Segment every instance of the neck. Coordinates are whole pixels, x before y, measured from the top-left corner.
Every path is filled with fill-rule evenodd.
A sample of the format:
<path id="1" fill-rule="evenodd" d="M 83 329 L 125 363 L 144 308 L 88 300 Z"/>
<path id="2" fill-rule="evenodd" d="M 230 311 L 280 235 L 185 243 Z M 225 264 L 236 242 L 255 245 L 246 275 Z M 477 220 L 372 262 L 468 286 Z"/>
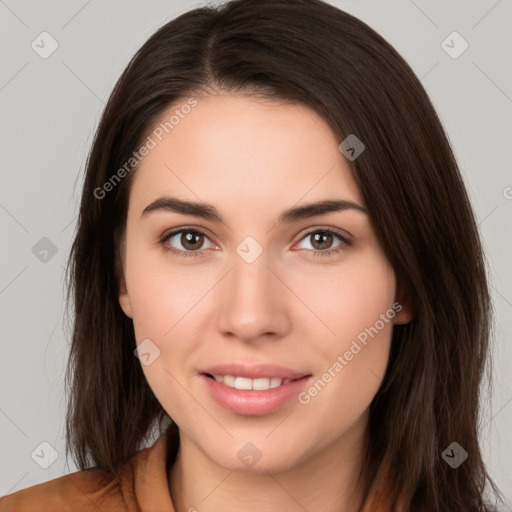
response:
<path id="1" fill-rule="evenodd" d="M 290 468 L 277 472 L 241 472 L 231 471 L 221 467 L 205 456 L 189 438 L 180 433 L 180 445 L 175 462 L 170 471 L 169 478 L 169 485 L 174 507 L 176 512 L 217 512 L 218 510 L 243 512 L 260 511 L 264 502 L 264 510 L 268 512 L 280 511 L 298 512 L 321 510 L 325 512 L 358 512 L 361 508 L 367 486 L 366 474 L 363 470 L 363 453 L 365 429 L 368 415 L 364 414 L 347 434 L 335 443 L 299 462 Z M 362 477 L 357 481 L 361 472 Z"/>

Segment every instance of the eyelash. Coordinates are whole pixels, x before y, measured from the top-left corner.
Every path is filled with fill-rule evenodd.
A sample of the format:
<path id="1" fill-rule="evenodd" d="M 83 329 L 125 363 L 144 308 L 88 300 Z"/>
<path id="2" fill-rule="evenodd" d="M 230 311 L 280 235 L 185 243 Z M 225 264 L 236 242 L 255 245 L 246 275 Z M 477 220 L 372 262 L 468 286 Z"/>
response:
<path id="1" fill-rule="evenodd" d="M 174 254 L 179 257 L 185 257 L 192 258 L 203 257 L 204 250 L 190 251 L 179 250 L 167 245 L 168 240 L 176 235 L 184 232 L 198 234 L 208 238 L 206 234 L 199 229 L 183 228 L 167 234 L 162 237 L 159 242 L 165 250 Z M 329 229 L 316 228 L 305 234 L 299 241 L 303 240 L 315 233 L 324 233 L 331 234 L 340 239 L 341 243 L 333 249 L 325 250 L 327 251 L 311 250 L 306 249 L 307 252 L 313 252 L 313 257 L 327 257 L 344 250 L 346 246 L 350 246 L 351 242 L 345 237 L 335 230 Z"/>

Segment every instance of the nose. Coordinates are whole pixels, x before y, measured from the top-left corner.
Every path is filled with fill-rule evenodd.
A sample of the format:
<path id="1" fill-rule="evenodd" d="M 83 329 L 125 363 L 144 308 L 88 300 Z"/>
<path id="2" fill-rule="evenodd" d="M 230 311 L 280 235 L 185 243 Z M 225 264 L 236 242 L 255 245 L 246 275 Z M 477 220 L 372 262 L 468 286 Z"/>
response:
<path id="1" fill-rule="evenodd" d="M 264 251 L 255 261 L 246 260 L 237 253 L 233 258 L 233 267 L 229 273 L 222 281 L 221 285 L 217 290 L 219 294 L 218 299 L 219 310 L 217 318 L 218 328 L 223 335 L 239 339 L 245 342 L 252 342 L 262 339 L 277 338 L 285 336 L 290 327 L 290 320 L 288 300 L 293 296 L 286 287 L 282 276 L 278 276 L 279 272 L 275 270 Z"/>

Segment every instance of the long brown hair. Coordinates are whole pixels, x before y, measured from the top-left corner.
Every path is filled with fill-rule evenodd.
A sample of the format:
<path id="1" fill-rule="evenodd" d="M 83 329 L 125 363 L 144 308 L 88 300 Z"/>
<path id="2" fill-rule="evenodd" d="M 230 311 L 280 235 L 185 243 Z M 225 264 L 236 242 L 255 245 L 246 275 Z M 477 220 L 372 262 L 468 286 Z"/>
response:
<path id="1" fill-rule="evenodd" d="M 382 384 L 370 407 L 365 470 L 373 478 L 385 457 L 390 463 L 390 477 L 399 492 L 411 497 L 410 511 L 491 511 L 484 501 L 484 488 L 489 481 L 498 496 L 499 492 L 486 471 L 479 445 L 480 385 L 488 359 L 492 314 L 484 256 L 474 216 L 452 149 L 428 96 L 408 64 L 382 37 L 360 20 L 320 0 L 236 0 L 219 6 L 194 9 L 165 24 L 139 49 L 116 84 L 102 116 L 87 162 L 78 222 L 68 264 L 68 303 L 73 305 L 72 343 L 66 377 L 69 399 L 66 426 L 67 449 L 81 470 L 93 466 L 114 471 L 142 448 L 152 430 L 162 431 L 162 422 L 167 420 L 173 454 L 178 447 L 177 429 L 151 391 L 134 352 L 136 345 L 132 321 L 123 314 L 118 301 L 118 241 L 125 228 L 130 187 L 137 166 L 120 173 L 164 111 L 181 99 L 219 91 L 250 94 L 308 105 L 328 122 L 341 141 L 354 133 L 367 148 L 351 165 L 382 246 L 414 309 L 414 321 L 394 328 L 389 364 Z M 441 455 L 455 441 L 469 456 L 456 470 Z"/>

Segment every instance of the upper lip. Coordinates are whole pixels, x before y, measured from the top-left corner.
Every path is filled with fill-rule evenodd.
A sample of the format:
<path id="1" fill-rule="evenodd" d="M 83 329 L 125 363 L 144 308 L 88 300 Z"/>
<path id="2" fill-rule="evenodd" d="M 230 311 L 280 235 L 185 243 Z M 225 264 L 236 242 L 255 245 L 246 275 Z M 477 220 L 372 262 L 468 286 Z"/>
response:
<path id="1" fill-rule="evenodd" d="M 258 378 L 270 378 L 275 377 L 294 380 L 310 375 L 306 372 L 297 371 L 283 366 L 272 364 L 259 364 L 255 365 L 243 364 L 231 364 L 225 363 L 205 368 L 199 372 L 212 375 L 225 375 L 249 378 L 253 379 Z"/>

